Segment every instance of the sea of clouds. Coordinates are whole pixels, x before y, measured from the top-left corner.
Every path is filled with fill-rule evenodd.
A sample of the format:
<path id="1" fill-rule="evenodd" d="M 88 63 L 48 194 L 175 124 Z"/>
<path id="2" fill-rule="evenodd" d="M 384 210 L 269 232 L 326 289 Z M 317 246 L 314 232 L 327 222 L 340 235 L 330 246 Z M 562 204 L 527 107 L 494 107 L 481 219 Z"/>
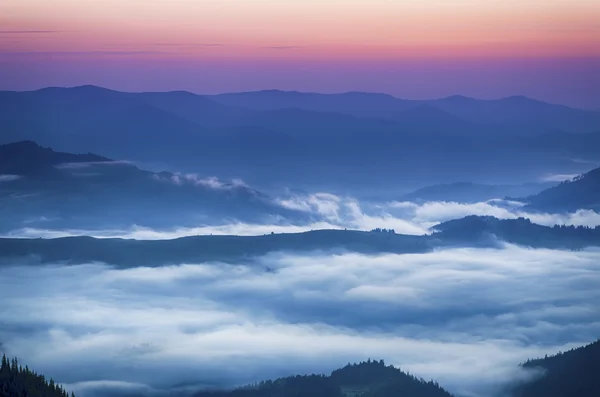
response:
<path id="1" fill-rule="evenodd" d="M 600 333 L 600 249 L 589 249 L 576 252 L 527 248 L 507 245 L 494 249 L 461 248 L 405 255 L 315 254 L 294 255 L 273 253 L 248 263 L 189 263 L 159 267 L 117 268 L 108 263 L 34 265 L 19 261 L 0 266 L 0 348 L 41 372 L 58 380 L 83 397 L 124 394 L 135 395 L 181 395 L 206 386 L 233 386 L 296 373 L 328 372 L 349 362 L 379 358 L 426 379 L 434 379 L 459 396 L 494 397 L 506 382 L 526 376 L 518 367 L 518 362 L 592 342 Z M 298 232 L 320 229 L 395 229 L 397 233 L 423 235 L 439 222 L 471 215 L 490 215 L 503 219 L 528 218 L 541 225 L 600 226 L 600 214 L 585 210 L 560 214 L 527 212 L 520 202 L 497 200 L 469 204 L 452 202 L 361 202 L 354 198 L 325 193 L 278 197 L 278 205 L 311 215 L 313 222 L 301 224 L 271 218 L 262 223 L 225 222 L 157 230 L 139 225 L 119 229 L 53 230 L 30 226 L 7 233 L 10 237 L 47 238 L 81 235 L 143 239 L 166 239 L 194 235 L 217 234 L 253 235 Z"/>
<path id="2" fill-rule="evenodd" d="M 119 268 L 100 263 L 36 266 L 21 263 L 0 267 L 0 341 L 4 350 L 37 370 L 53 377 L 83 397 L 125 393 L 157 395 L 169 390 L 180 393 L 204 386 L 229 386 L 298 373 L 328 372 L 349 362 L 381 358 L 421 377 L 435 379 L 451 391 L 463 396 L 490 396 L 504 383 L 522 375 L 517 366 L 519 362 L 591 342 L 600 334 L 600 268 L 600 250 L 592 249 L 575 252 L 525 248 L 509 245 L 499 249 L 450 249 L 421 254 L 371 256 L 349 253 L 327 256 L 270 254 L 250 263 L 200 263 L 158 267 Z"/>

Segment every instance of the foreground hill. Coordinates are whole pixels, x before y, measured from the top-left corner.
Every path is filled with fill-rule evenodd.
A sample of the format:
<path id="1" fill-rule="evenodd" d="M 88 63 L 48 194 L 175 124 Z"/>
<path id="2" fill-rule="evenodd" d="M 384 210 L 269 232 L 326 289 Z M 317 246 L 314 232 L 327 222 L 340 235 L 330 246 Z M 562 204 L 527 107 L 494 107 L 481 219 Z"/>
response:
<path id="1" fill-rule="evenodd" d="M 253 236 L 193 236 L 170 240 L 146 240 L 100 239 L 89 237 L 71 237 L 51 239 L 0 238 L 0 260 L 9 263 L 19 258 L 32 258 L 43 263 L 64 261 L 72 263 L 103 262 L 125 267 L 144 266 L 154 266 L 177 263 L 195 263 L 207 261 L 251 261 L 255 258 L 275 251 L 297 252 L 348 251 L 368 254 L 385 253 L 416 253 L 427 252 L 440 247 L 497 247 L 500 241 L 534 247 L 565 249 L 579 249 L 592 246 L 600 246 L 600 226 L 594 229 L 581 227 L 547 227 L 534 224 L 525 219 L 501 220 L 491 217 L 472 216 L 438 225 L 434 234 L 419 236 L 403 235 L 381 229 L 369 232 L 346 230 L 319 230 L 310 232 Z"/>
<path id="2" fill-rule="evenodd" d="M 294 376 L 261 382 L 256 384 L 229 391 L 209 391 L 197 393 L 194 397 L 291 397 L 355 397 L 451 397 L 452 395 L 446 391 L 435 382 L 416 378 L 392 366 L 386 366 L 383 360 L 379 361 L 369 361 L 356 364 L 350 364 L 340 369 L 333 371 L 329 376 L 321 375 L 314 375 Z"/>
<path id="3" fill-rule="evenodd" d="M 374 361 L 370 360 L 356 364 L 349 364 L 342 368 L 335 370 L 329 375 L 299 375 L 265 381 L 229 390 L 207 390 L 195 392 L 193 397 L 387 397 L 453 397 L 450 393 L 441 387 L 437 382 L 415 377 L 397 368 L 385 364 L 383 360 Z M 521 368 L 531 372 L 533 378 L 528 381 L 514 384 L 506 388 L 503 395 L 518 397 L 595 397 L 600 395 L 600 378 L 597 376 L 600 370 L 600 339 L 588 345 L 551 356 L 530 360 L 522 364 Z M 47 381 L 45 377 L 30 370 L 26 365 L 23 369 L 16 359 L 9 360 L 3 355 L 0 370 L 0 397 L 69 397 L 68 393 L 51 379 Z"/>
<path id="4" fill-rule="evenodd" d="M 588 345 L 555 355 L 528 361 L 522 364 L 523 368 L 538 372 L 537 379 L 533 381 L 517 387 L 511 394 L 515 397 L 587 397 L 600 396 L 600 350 L 600 340 Z"/>
<path id="5" fill-rule="evenodd" d="M 71 227 L 115 227 L 134 224 L 156 226 L 198 222 L 209 223 L 216 218 L 220 220 L 229 217 L 242 220 L 257 220 L 276 215 L 292 218 L 301 214 L 282 208 L 265 195 L 239 182 L 225 183 L 213 178 L 202 178 L 195 175 L 183 175 L 164 172 L 156 173 L 143 170 L 128 162 L 117 161 L 91 154 L 79 155 L 57 152 L 28 141 L 0 146 L 0 216 L 3 220 L 1 228 L 5 231 L 26 225 L 54 228 Z"/>
<path id="6" fill-rule="evenodd" d="M 3 355 L 0 368 L 0 397 L 76 397 L 72 392 L 69 396 L 66 390 L 59 385 L 55 383 L 53 379 L 48 380 L 42 375 L 36 373 L 30 370 L 28 366 L 22 367 L 16 358 L 10 359 Z"/>
<path id="7" fill-rule="evenodd" d="M 600 168 L 596 168 L 572 180 L 564 182 L 554 187 L 545 190 L 535 195 L 529 196 L 526 200 L 529 204 L 529 208 L 547 211 L 562 211 L 560 212 L 574 211 L 578 209 L 588 209 L 600 211 Z"/>

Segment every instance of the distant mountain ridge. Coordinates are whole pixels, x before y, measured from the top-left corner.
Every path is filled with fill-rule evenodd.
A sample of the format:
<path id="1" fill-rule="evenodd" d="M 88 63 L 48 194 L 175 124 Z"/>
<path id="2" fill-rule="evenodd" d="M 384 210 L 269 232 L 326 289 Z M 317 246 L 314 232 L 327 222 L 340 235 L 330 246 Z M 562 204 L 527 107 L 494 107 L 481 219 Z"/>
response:
<path id="1" fill-rule="evenodd" d="M 309 110 L 324 110 L 370 117 L 389 117 L 394 114 L 425 105 L 440 109 L 459 118 L 478 123 L 516 125 L 520 123 L 530 127 L 543 120 L 543 127 L 552 130 L 565 130 L 575 132 L 593 132 L 600 121 L 595 113 L 587 110 L 570 108 L 566 106 L 551 104 L 521 96 L 514 96 L 491 100 L 482 100 L 456 95 L 440 99 L 424 100 L 415 100 L 401 99 L 385 94 L 352 92 L 336 94 L 323 94 L 288 91 L 270 90 L 216 95 L 209 97 L 220 103 L 263 110 L 294 107 Z M 580 116 L 585 122 L 572 123 Z"/>
<path id="2" fill-rule="evenodd" d="M 487 201 L 493 199 L 502 199 L 506 197 L 519 197 L 542 191 L 544 188 L 551 187 L 555 183 L 534 183 L 519 185 L 495 185 L 479 184 L 471 182 L 453 182 L 455 183 L 440 184 L 423 187 L 400 197 L 399 201 L 448 201 L 466 203 L 473 203 Z"/>
<path id="3" fill-rule="evenodd" d="M 569 158 L 592 158 L 597 155 L 594 132 L 600 131 L 600 113 L 554 105 L 519 97 L 496 100 L 477 100 L 458 96 L 426 101 L 413 101 L 382 94 L 357 93 L 327 94 L 269 91 L 203 96 L 181 91 L 158 93 L 125 93 L 92 86 L 52 88 L 24 92 L 0 91 L 0 143 L 29 140 L 67 152 L 93 152 L 116 158 L 158 162 L 189 171 L 198 169 L 227 178 L 241 177 L 255 184 L 269 181 L 314 184 L 337 182 L 341 185 L 380 184 L 385 181 L 400 179 L 410 186 L 439 183 L 449 179 L 506 183 L 517 173 L 525 181 L 534 179 L 552 166 L 566 173 L 582 172 L 581 166 Z M 542 136 L 553 133 L 552 140 Z M 278 163 L 276 170 L 268 165 Z"/>

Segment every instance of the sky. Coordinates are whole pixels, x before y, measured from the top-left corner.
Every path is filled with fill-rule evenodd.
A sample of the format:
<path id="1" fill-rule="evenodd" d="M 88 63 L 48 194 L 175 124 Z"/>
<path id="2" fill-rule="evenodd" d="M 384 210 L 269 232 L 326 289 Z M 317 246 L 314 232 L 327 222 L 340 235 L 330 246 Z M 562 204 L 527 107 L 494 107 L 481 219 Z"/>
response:
<path id="1" fill-rule="evenodd" d="M 0 4 L 0 89 L 26 90 L 52 85 L 65 86 L 95 84 L 123 90 L 185 90 L 207 93 L 274 88 L 305 91 L 334 92 L 357 90 L 386 92 L 400 97 L 427 98 L 458 94 L 487 98 L 514 95 L 528 95 L 541 99 L 583 107 L 600 108 L 600 3 L 594 0 L 456 0 L 369 0 L 201 0 L 108 0 L 100 2 L 84 0 L 3 0 Z"/>

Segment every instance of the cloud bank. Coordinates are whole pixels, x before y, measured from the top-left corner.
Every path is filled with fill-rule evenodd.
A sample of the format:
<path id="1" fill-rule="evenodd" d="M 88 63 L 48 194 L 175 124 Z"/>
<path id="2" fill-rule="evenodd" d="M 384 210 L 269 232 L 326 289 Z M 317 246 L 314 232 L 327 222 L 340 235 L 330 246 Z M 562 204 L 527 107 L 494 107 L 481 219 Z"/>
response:
<path id="1" fill-rule="evenodd" d="M 137 224 L 125 229 L 63 229 L 59 230 L 45 229 L 31 225 L 4 234 L 4 237 L 49 238 L 85 235 L 101 238 L 168 239 L 198 235 L 259 235 L 271 233 L 296 233 L 322 229 L 344 229 L 371 230 L 377 228 L 393 229 L 399 234 L 420 235 L 430 233 L 430 228 L 442 222 L 471 215 L 492 216 L 502 219 L 528 218 L 535 223 L 546 226 L 567 225 L 596 227 L 600 225 L 600 214 L 590 210 L 580 210 L 570 213 L 531 213 L 523 210 L 523 203 L 507 200 L 495 199 L 480 203 L 430 202 L 421 203 L 392 201 L 383 203 L 362 202 L 350 197 L 341 197 L 327 192 L 276 199 L 275 203 L 287 209 L 304 212 L 312 218 L 311 222 L 305 223 L 291 222 L 280 217 L 266 216 L 263 223 L 249 223 L 233 220 L 198 225 L 197 227 L 179 227 L 175 225 L 170 228 L 156 229 Z M 213 178 L 199 179 L 194 175 L 174 175 L 167 180 L 176 184 L 191 183 L 215 189 L 230 189 L 245 186 L 244 182 L 234 180 L 229 185 Z"/>
<path id="2" fill-rule="evenodd" d="M 327 372 L 350 361 L 379 358 L 425 378 L 433 378 L 454 392 L 488 397 L 496 382 L 516 376 L 516 365 L 523 360 L 590 342 L 600 333 L 600 314 L 596 303 L 600 300 L 599 249 L 574 252 L 526 249 L 508 245 L 503 249 L 452 249 L 423 254 L 369 256 L 354 254 L 327 256 L 268 255 L 249 265 L 214 263 L 182 264 L 168 267 L 118 269 L 107 264 L 59 265 L 30 267 L 23 263 L 0 267 L 0 340 L 8 354 L 18 355 L 23 362 L 68 385 L 85 397 L 97 395 L 101 391 L 140 392 L 151 395 L 176 388 L 191 389 L 200 385 L 237 385 L 271 377 L 310 372 Z"/>

